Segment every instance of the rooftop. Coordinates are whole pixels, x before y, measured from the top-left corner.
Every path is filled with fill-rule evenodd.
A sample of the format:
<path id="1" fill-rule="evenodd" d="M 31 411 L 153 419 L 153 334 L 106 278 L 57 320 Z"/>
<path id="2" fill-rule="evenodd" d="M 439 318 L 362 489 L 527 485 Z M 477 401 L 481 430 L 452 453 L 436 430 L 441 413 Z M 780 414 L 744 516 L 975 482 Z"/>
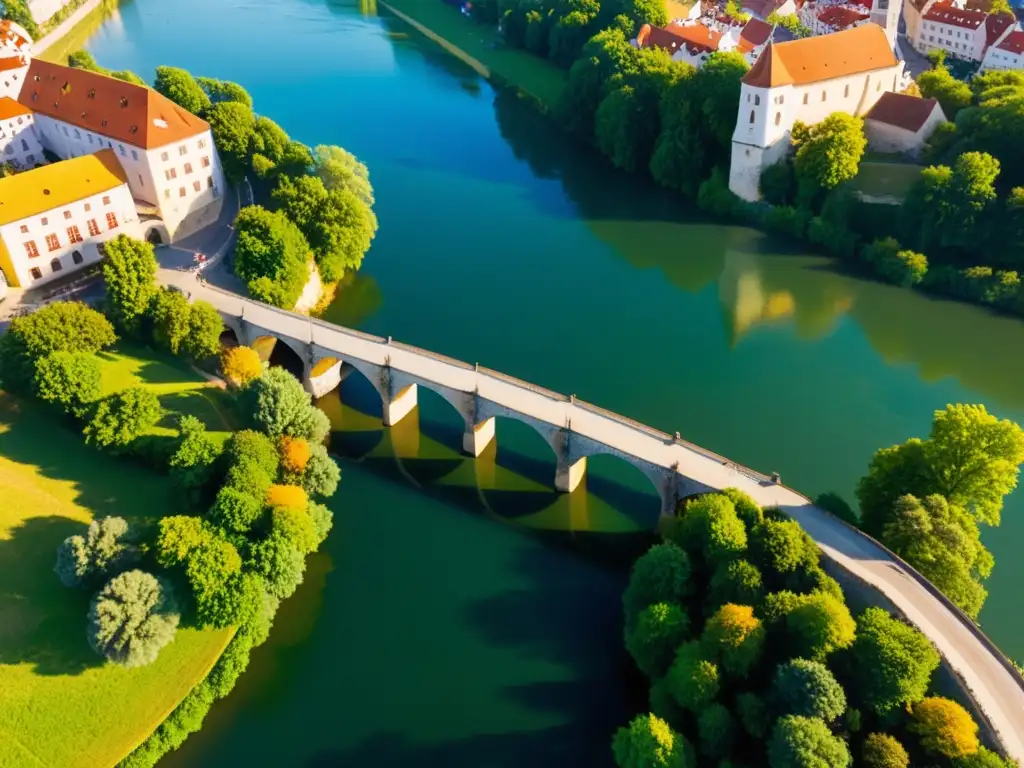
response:
<path id="1" fill-rule="evenodd" d="M 31 114 L 31 110 L 25 107 L 15 100 L 6 96 L 0 98 L 0 120 L 4 120 L 21 116 Z"/>
<path id="2" fill-rule="evenodd" d="M 44 166 L 0 180 L 0 226 L 8 224 L 64 206 L 76 201 L 113 189 L 127 182 L 127 178 L 113 151 L 109 149 L 103 149 L 96 153 Z"/>
<path id="3" fill-rule="evenodd" d="M 1016 23 L 1016 18 L 1013 14 L 1000 13 L 998 14 L 991 14 L 986 17 L 985 25 L 986 31 L 986 46 L 992 45 L 998 41 L 1005 31 Z"/>
<path id="4" fill-rule="evenodd" d="M 998 49 L 1018 54 L 1024 53 L 1024 31 L 1017 30 L 1012 32 L 999 44 Z"/>
<path id="5" fill-rule="evenodd" d="M 771 25 L 752 17 L 744 26 L 740 33 L 740 39 L 738 47 L 739 52 L 746 53 L 763 44 L 771 38 L 773 29 Z"/>
<path id="6" fill-rule="evenodd" d="M 985 23 L 988 14 L 982 11 L 956 8 L 950 1 L 936 2 L 923 16 L 924 20 L 975 30 Z"/>
<path id="7" fill-rule="evenodd" d="M 641 47 L 654 46 L 659 47 L 674 53 L 684 46 L 692 53 L 717 51 L 723 33 L 711 29 L 702 24 L 680 25 L 672 25 L 662 28 L 644 24 L 637 36 L 637 42 Z"/>
<path id="8" fill-rule="evenodd" d="M 817 18 L 822 23 L 828 26 L 838 29 L 845 29 L 869 18 L 869 14 L 858 11 L 847 7 L 835 5 L 827 7 L 820 11 Z"/>
<path id="9" fill-rule="evenodd" d="M 896 66 L 898 62 L 882 28 L 872 22 L 860 26 L 826 35 L 814 36 L 783 43 L 770 43 L 742 79 L 742 83 L 756 87 L 772 87 L 784 85 L 802 85 Z"/>
<path id="10" fill-rule="evenodd" d="M 928 99 L 890 92 L 885 92 L 865 116 L 865 120 L 871 120 L 895 126 L 915 133 L 923 127 L 938 105 L 937 99 Z"/>
<path id="11" fill-rule="evenodd" d="M 178 106 L 154 90 L 96 73 L 33 59 L 26 75 L 26 81 L 19 95 L 19 101 L 33 111 L 129 145 L 146 149 L 161 147 L 209 131 L 208 123 Z"/>
<path id="12" fill-rule="evenodd" d="M 7 20 L 2 20 L 0 24 L 0 71 L 8 71 L 27 66 L 31 47 L 31 41 L 21 27 Z"/>
<path id="13" fill-rule="evenodd" d="M 742 0 L 741 5 L 743 10 L 746 10 L 761 19 L 766 19 L 772 12 L 776 11 L 783 5 L 785 0 Z"/>

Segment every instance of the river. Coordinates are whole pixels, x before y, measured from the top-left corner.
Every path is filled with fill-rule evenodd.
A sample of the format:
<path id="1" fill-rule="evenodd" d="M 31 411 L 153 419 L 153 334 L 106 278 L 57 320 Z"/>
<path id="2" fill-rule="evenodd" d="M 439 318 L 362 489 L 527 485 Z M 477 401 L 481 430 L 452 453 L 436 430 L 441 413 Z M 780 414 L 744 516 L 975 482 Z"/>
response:
<path id="1" fill-rule="evenodd" d="M 830 489 L 848 497 L 875 448 L 927 433 L 933 410 L 951 402 L 985 402 L 994 413 L 1024 422 L 1024 323 L 844 275 L 831 260 L 797 251 L 755 231 L 712 222 L 643 181 L 613 172 L 590 152 L 573 147 L 514 98 L 497 93 L 472 71 L 372 8 L 321 0 L 128 0 L 87 42 L 101 64 L 151 77 L 154 65 L 169 64 L 244 84 L 264 112 L 302 142 L 342 144 L 369 164 L 381 229 L 360 274 L 342 290 L 326 318 L 482 364 L 588 400 L 780 476 L 810 496 Z M 367 383 L 352 377 L 322 405 L 335 423 L 334 447 L 344 458 L 334 532 L 236 690 L 167 765 L 439 766 L 607 765 L 610 733 L 637 703 L 623 663 L 618 614 L 622 556 L 657 516 L 658 500 L 639 473 L 604 456 L 590 462 L 586 491 L 560 497 L 551 490 L 555 462 L 542 440 L 517 423 L 498 423 L 498 448 L 471 462 L 458 454 L 460 422 L 440 398 L 421 391 L 417 417 L 384 431 Z M 982 626 L 1009 654 L 1024 660 L 1024 636 L 1016 592 L 1024 568 L 1014 549 L 1024 537 L 1024 492 L 1009 498 L 999 535 L 985 535 L 997 561 Z"/>

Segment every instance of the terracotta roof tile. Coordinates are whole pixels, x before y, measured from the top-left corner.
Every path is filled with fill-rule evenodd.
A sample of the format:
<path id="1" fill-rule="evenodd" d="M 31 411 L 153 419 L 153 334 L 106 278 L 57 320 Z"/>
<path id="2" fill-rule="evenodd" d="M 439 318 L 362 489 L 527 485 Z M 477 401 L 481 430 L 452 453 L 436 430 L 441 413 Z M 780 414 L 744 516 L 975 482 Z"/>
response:
<path id="1" fill-rule="evenodd" d="M 742 78 L 743 83 L 757 87 L 770 87 L 789 84 L 799 85 L 897 66 L 897 61 L 883 29 L 874 23 L 868 24 L 826 35 L 814 36 L 783 43 L 770 43 L 758 58 L 754 65 Z"/>
<path id="2" fill-rule="evenodd" d="M 938 2 L 925 13 L 923 18 L 926 20 L 963 28 L 977 30 L 986 20 L 987 14 L 982 11 L 955 8 L 951 2 Z"/>
<path id="3" fill-rule="evenodd" d="M 643 47 L 655 46 L 673 53 L 685 46 L 691 54 L 716 51 L 723 35 L 719 32 L 711 29 L 701 24 L 684 25 L 670 25 L 664 28 L 652 26 L 645 24 L 638 33 L 637 42 Z"/>
<path id="4" fill-rule="evenodd" d="M 208 123 L 183 109 L 152 89 L 91 72 L 33 59 L 18 100 L 35 112 L 133 146 L 148 149 L 160 147 L 209 131 Z"/>
<path id="5" fill-rule="evenodd" d="M 822 23 L 830 27 L 838 29 L 845 29 L 869 18 L 869 14 L 859 12 L 847 7 L 839 6 L 830 6 L 820 11 L 817 18 Z"/>
<path id="6" fill-rule="evenodd" d="M 31 49 L 31 42 L 21 28 L 8 20 L 0 21 L 0 71 L 8 71 L 28 65 Z"/>
<path id="7" fill-rule="evenodd" d="M 739 48 L 741 52 L 746 52 L 768 41 L 772 35 L 773 27 L 765 22 L 752 17 L 745 25 L 740 34 L 740 41 Z"/>
<path id="8" fill-rule="evenodd" d="M 885 92 L 865 116 L 865 120 L 872 120 L 902 128 L 909 131 L 916 132 L 924 125 L 938 105 L 936 99 L 928 99 L 890 92 Z"/>
<path id="9" fill-rule="evenodd" d="M 1018 30 L 1010 33 L 998 46 L 998 49 L 1018 54 L 1024 53 L 1024 31 Z"/>
<path id="10" fill-rule="evenodd" d="M 1003 34 L 1008 28 L 1016 23 L 1016 18 L 1011 14 L 1002 13 L 1000 14 L 991 14 L 987 16 L 985 21 L 986 41 L 986 47 L 994 44 Z"/>
<path id="11" fill-rule="evenodd" d="M 31 114 L 31 110 L 21 104 L 12 98 L 6 97 L 0 97 L 0 120 L 3 120 L 25 115 Z"/>

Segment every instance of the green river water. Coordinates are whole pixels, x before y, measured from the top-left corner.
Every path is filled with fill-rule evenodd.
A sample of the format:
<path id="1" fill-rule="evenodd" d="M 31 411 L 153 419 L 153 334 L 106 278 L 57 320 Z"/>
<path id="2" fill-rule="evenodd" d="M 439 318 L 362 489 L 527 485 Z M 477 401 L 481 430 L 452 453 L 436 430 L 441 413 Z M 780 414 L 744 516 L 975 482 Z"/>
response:
<path id="1" fill-rule="evenodd" d="M 927 432 L 933 410 L 951 402 L 984 402 L 997 414 L 1024 421 L 1024 324 L 845 275 L 828 259 L 795 251 L 755 231 L 711 222 L 641 180 L 611 172 L 600 158 L 570 145 L 540 118 L 398 23 L 352 4 L 319 0 L 129 0 L 87 43 L 102 65 L 150 76 L 158 63 L 243 83 L 264 112 L 302 142 L 342 144 L 369 165 L 381 228 L 361 272 L 339 295 L 326 318 L 479 363 L 613 409 L 782 478 L 808 495 L 834 489 L 848 498 L 874 449 Z M 498 421 L 498 445 L 476 462 L 461 457 L 459 418 L 438 396 L 421 391 L 419 411 L 391 431 L 383 430 L 369 384 L 354 377 L 321 403 L 336 424 L 333 446 L 344 459 L 334 530 L 324 553 L 312 558 L 305 585 L 281 610 L 273 633 L 230 698 L 216 705 L 204 730 L 164 762 L 173 766 L 606 766 L 610 733 L 638 704 L 621 650 L 618 598 L 625 578 L 622 560 L 657 516 L 658 499 L 639 472 L 604 456 L 591 460 L 586 487 L 567 497 L 553 492 L 554 460 L 542 439 L 520 424 Z M 1024 572 L 1014 548 L 1024 537 L 1024 493 L 1010 497 L 999 534 L 985 536 L 997 560 L 982 625 L 1009 654 L 1024 658 L 1016 585 Z"/>

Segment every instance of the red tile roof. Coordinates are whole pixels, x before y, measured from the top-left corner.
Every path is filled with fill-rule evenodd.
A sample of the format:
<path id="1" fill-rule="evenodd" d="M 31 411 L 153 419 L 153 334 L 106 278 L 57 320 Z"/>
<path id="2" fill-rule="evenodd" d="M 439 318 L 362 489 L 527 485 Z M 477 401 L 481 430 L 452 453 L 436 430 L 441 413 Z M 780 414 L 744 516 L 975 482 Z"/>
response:
<path id="1" fill-rule="evenodd" d="M 953 6 L 951 2 L 944 1 L 935 3 L 922 17 L 926 20 L 963 28 L 977 30 L 986 20 L 987 14 L 982 11 L 976 10 L 960 9 Z"/>
<path id="2" fill-rule="evenodd" d="M 998 45 L 998 49 L 1018 54 L 1024 53 L 1024 31 L 1017 30 L 1012 32 Z"/>
<path id="3" fill-rule="evenodd" d="M 895 126 L 912 132 L 916 132 L 921 129 L 938 106 L 938 102 L 934 99 L 925 99 L 886 91 L 865 116 L 865 120 L 871 120 Z"/>
<path id="4" fill-rule="evenodd" d="M 21 28 L 9 21 L 0 21 L 0 71 L 9 71 L 28 65 L 30 52 L 31 41 L 22 34 Z"/>
<path id="5" fill-rule="evenodd" d="M 742 0 L 742 8 L 749 11 L 756 16 L 765 19 L 773 12 L 778 10 L 784 4 L 785 0 Z"/>
<path id="6" fill-rule="evenodd" d="M 691 54 L 717 51 L 723 33 L 710 29 L 702 24 L 680 25 L 672 25 L 662 28 L 644 24 L 637 36 L 637 43 L 642 47 L 656 46 L 673 53 L 685 46 Z"/>
<path id="7" fill-rule="evenodd" d="M 870 23 L 826 35 L 814 36 L 783 43 L 769 43 L 750 70 L 743 76 L 742 83 L 756 87 L 771 87 L 789 84 L 806 84 L 896 66 L 897 61 L 884 31 L 877 24 Z"/>
<path id="8" fill-rule="evenodd" d="M 822 23 L 832 28 L 841 29 L 847 29 L 857 23 L 869 19 L 869 14 L 862 13 L 846 7 L 840 6 L 830 6 L 819 12 L 817 19 Z"/>
<path id="9" fill-rule="evenodd" d="M 740 53 L 746 53 L 763 44 L 771 38 L 773 30 L 772 26 L 758 19 L 752 18 L 745 25 L 740 33 L 740 38 L 737 49 Z"/>
<path id="10" fill-rule="evenodd" d="M 986 31 L 986 47 L 993 45 L 1002 35 L 1007 29 L 1016 23 L 1016 19 L 1013 14 L 1002 13 L 998 14 L 991 14 L 986 17 L 985 25 Z"/>
<path id="11" fill-rule="evenodd" d="M 18 100 L 35 112 L 133 146 L 149 149 L 159 147 L 209 131 L 208 123 L 183 109 L 152 89 L 91 72 L 33 59 L 30 66 Z"/>

